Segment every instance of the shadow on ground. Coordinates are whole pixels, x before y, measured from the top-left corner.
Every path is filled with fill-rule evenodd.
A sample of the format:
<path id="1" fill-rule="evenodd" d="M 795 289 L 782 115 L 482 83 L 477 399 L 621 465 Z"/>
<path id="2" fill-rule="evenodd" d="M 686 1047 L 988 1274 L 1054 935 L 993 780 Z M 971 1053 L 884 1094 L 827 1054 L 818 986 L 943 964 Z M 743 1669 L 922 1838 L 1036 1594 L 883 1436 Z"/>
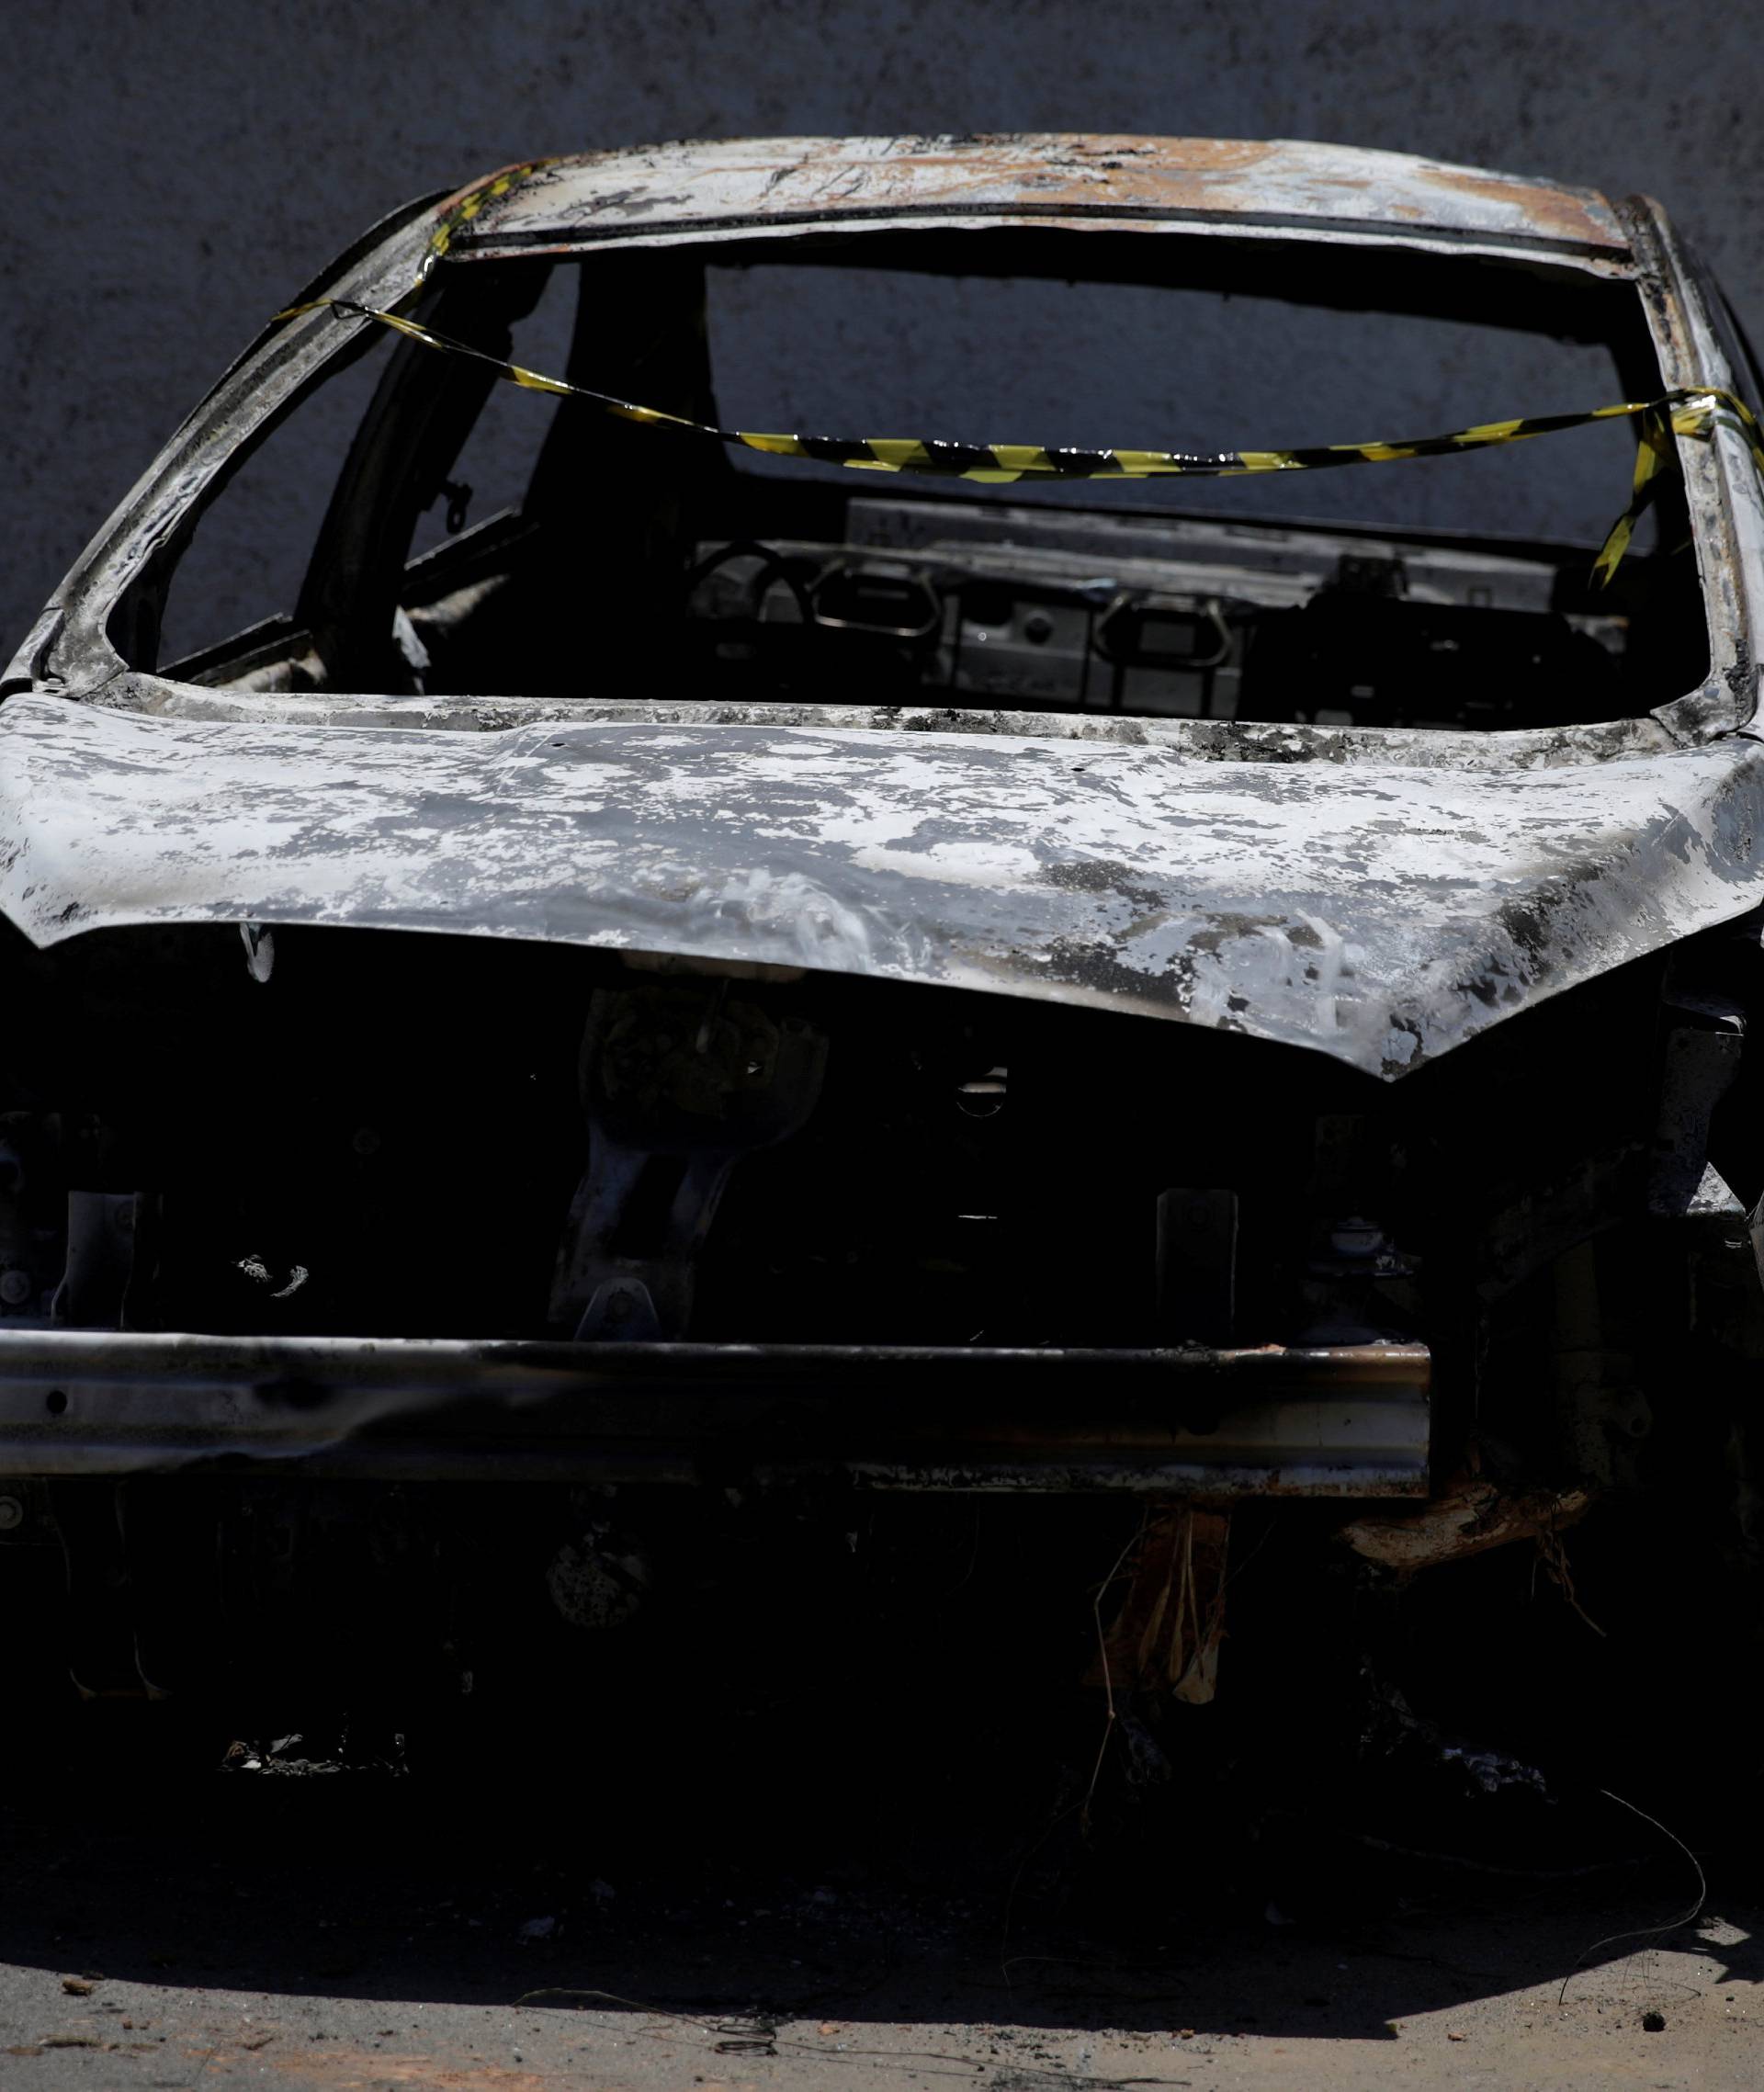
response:
<path id="1" fill-rule="evenodd" d="M 929 1720 L 914 1757 L 898 1738 L 829 1728 L 812 1705 L 784 1705 L 758 1714 L 707 1704 L 644 1752 L 596 1747 L 617 1708 L 513 1736 L 443 1776 L 358 1770 L 278 1777 L 148 1764 L 119 1725 L 104 1749 L 14 1785 L 0 1822 L 8 1894 L 0 1908 L 0 1962 L 178 1988 L 508 2007 L 519 1999 L 696 2021 L 714 2052 L 804 2019 L 1033 2028 L 1389 2038 L 1391 2021 L 1608 1966 L 1649 1940 L 1599 1941 L 1671 1919 L 1695 1894 L 1691 1861 L 1654 1830 L 1607 1804 L 1557 1804 L 1550 1819 L 1501 1796 L 1405 1820 L 1402 1797 L 1345 1796 L 1340 1821 L 1274 1812 L 1225 1825 L 1165 1791 L 1136 1804 L 1107 1767 L 1086 1825 L 1082 1792 L 1054 1770 L 1039 1815 L 1025 1814 L 1028 1784 L 941 1746 Z M 1729 1943 L 1714 1951 L 1722 1981 L 1763 1975 L 1747 1867 L 1710 1884 Z"/>
<path id="2" fill-rule="evenodd" d="M 395 2004 L 506 2014 L 522 1999 L 724 2059 L 842 2040 L 855 2055 L 867 2026 L 936 2070 L 973 2071 L 975 2049 L 1025 2086 L 1066 2084 L 1033 2044 L 1085 2032 L 1394 2041 L 1393 2023 L 1548 1985 L 1597 1985 L 1656 1944 L 1697 1948 L 1705 1992 L 1762 1979 L 1752 1764 L 1703 1664 L 1655 1691 L 1660 1620 L 1621 1614 L 1588 1549 L 1582 1599 L 1612 1601 L 1600 1636 L 1517 1567 L 1486 1569 L 1392 1642 L 1423 1702 L 1544 1768 L 1548 1792 L 1365 1735 L 1393 1704 L 1356 1659 L 1353 1619 L 1286 1572 L 1266 1577 L 1285 1639 L 1261 1633 L 1248 1573 L 1217 1706 L 1153 1708 L 1080 1683 L 1095 1620 L 1079 1577 L 1050 1662 L 1041 1611 L 1013 1619 L 1002 1600 L 1024 1583 L 1007 1550 L 988 1589 L 964 1528 L 954 1568 L 978 1603 L 964 1615 L 940 1579 L 922 1606 L 786 1612 L 775 1589 L 744 1613 L 738 1586 L 611 1660 L 581 1661 L 532 1690 L 409 1735 L 322 1715 L 293 1746 L 237 1711 L 141 1705 L 65 1707 L 16 1744 L 0 1812 L 0 1962 L 45 1995 L 66 1975 L 192 1997 L 332 2002 L 301 2039 L 378 2038 Z"/>

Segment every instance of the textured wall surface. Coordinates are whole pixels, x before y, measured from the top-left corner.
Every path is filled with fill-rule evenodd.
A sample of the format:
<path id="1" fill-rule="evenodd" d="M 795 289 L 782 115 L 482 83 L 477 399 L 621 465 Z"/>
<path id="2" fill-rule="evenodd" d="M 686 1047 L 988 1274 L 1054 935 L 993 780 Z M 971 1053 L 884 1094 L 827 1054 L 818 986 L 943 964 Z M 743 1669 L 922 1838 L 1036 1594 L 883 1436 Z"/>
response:
<path id="1" fill-rule="evenodd" d="M 439 0 L 286 0 L 266 11 L 191 0 L 11 0 L 0 18 L 9 95 L 0 149 L 7 203 L 0 255 L 0 353 L 9 378 L 0 554 L 0 659 L 11 648 L 70 561 L 171 428 L 272 310 L 364 226 L 403 198 L 529 154 L 692 134 L 1062 129 L 1341 140 L 1658 195 L 1716 264 L 1756 334 L 1764 322 L 1764 44 L 1750 9 L 1688 0 L 1672 8 L 1622 0 L 1558 0 L 1521 9 L 1462 0 L 1238 0 L 1204 7 L 1172 0 L 866 0 L 861 5 L 652 0 L 621 7 L 508 0 L 494 7 Z"/>

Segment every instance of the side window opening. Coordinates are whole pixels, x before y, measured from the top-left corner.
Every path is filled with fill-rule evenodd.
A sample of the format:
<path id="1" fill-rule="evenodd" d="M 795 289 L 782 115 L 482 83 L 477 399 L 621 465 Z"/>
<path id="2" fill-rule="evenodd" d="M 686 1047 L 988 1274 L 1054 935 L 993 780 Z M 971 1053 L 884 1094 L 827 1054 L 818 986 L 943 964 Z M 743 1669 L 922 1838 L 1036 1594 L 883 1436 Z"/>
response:
<path id="1" fill-rule="evenodd" d="M 160 624 L 158 659 L 192 680 L 273 687 L 405 691 L 422 687 L 422 646 L 401 603 L 406 564 L 445 564 L 464 539 L 504 538 L 518 516 L 555 403 L 500 383 L 492 372 L 376 330 L 322 375 L 209 492 L 185 526 L 185 545 L 173 560 Z M 455 337 L 537 368 L 557 368 L 569 352 L 575 274 L 537 266 L 511 270 L 480 268 L 441 280 L 425 319 Z"/>
<path id="2" fill-rule="evenodd" d="M 444 355 L 414 339 L 400 338 L 342 471 L 318 537 L 296 612 L 330 688 L 400 694 L 425 689 L 424 652 L 399 610 L 402 577 L 421 517 L 437 503 L 458 501 L 454 469 L 496 391 L 504 390 L 491 363 Z M 498 361 L 510 359 L 550 280 L 549 268 L 500 266 L 458 272 L 439 271 L 415 316 L 442 334 Z M 554 403 L 537 397 L 530 402 L 544 412 Z"/>
<path id="3" fill-rule="evenodd" d="M 157 617 L 156 648 L 152 629 L 125 651 L 137 664 L 183 675 L 208 659 L 286 653 L 294 632 L 293 614 L 312 548 L 351 442 L 385 369 L 390 351 L 390 337 L 367 341 L 346 364 L 330 366 L 268 430 L 235 457 L 183 526 L 183 548 L 168 548 L 169 571 Z"/>

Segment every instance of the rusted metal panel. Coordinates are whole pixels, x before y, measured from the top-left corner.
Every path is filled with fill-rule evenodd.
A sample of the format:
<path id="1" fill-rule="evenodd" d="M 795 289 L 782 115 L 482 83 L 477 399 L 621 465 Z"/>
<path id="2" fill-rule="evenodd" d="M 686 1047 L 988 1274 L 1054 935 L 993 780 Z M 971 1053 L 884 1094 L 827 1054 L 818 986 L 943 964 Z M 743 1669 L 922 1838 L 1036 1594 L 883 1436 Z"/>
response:
<path id="1" fill-rule="evenodd" d="M 456 251 L 508 254 L 538 247 L 579 248 L 624 239 L 725 238 L 822 223 L 1116 221 L 1246 232 L 1296 227 L 1353 235 L 1537 249 L 1609 265 L 1623 259 L 1628 241 L 1611 205 L 1595 191 L 1385 152 L 1323 143 L 1045 133 L 958 137 L 694 141 L 563 159 L 522 182 L 458 236 Z"/>
<path id="2" fill-rule="evenodd" d="M 711 725 L 548 724 L 475 735 L 171 720 L 32 695 L 9 702 L 0 740 L 0 908 L 40 944 L 128 923 L 256 921 L 453 932 L 786 965 L 1136 1012 L 1306 1046 L 1385 1078 L 1398 1077 L 1527 1005 L 1755 904 L 1764 824 L 1764 749 L 1747 739 L 1661 755 L 1522 772 L 1438 772 L 1417 764 L 1195 763 L 1170 748 L 982 735 Z"/>
<path id="3" fill-rule="evenodd" d="M 1386 1514 L 1370 1513 L 1344 1526 L 1338 1536 L 1362 1556 L 1405 1574 L 1462 1559 L 1521 1539 L 1546 1543 L 1585 1516 L 1596 1499 L 1587 1487 L 1509 1493 L 1484 1478 L 1464 1477 L 1419 1510 Z"/>
<path id="4" fill-rule="evenodd" d="M 895 1488 L 1100 1490 L 1337 1498 L 1424 1497 L 1428 1479 L 1430 1354 L 1417 1344 L 1241 1351 L 503 1342 L 0 1330 L 0 1474 L 23 1476 L 187 1470 L 210 1461 L 300 1464 L 304 1473 L 428 1479 L 538 1478 L 762 1479 L 834 1470 Z"/>

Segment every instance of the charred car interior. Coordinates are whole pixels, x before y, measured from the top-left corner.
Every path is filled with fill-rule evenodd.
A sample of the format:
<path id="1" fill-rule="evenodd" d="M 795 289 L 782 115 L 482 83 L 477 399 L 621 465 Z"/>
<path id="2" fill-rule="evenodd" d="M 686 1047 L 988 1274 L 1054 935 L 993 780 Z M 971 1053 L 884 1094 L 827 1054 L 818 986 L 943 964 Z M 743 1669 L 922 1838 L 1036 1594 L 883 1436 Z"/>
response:
<path id="1" fill-rule="evenodd" d="M 741 1504 L 876 1505 L 985 1495 L 1119 1563 L 1115 1675 L 1198 1702 L 1217 1688 L 1233 1520 L 1389 1586 L 1516 1541 L 1564 1577 L 1561 1534 L 1604 1509 L 1678 1490 L 1728 1567 L 1758 1566 L 1748 1386 L 1764 1346 L 1754 1221 L 1764 1186 L 1750 1023 L 1764 989 L 1752 632 L 1764 514 L 1744 434 L 1723 418 L 1676 435 L 1634 542 L 1603 584 L 1592 562 L 1632 488 L 1633 422 L 1462 457 L 1402 457 L 1392 445 L 1496 418 L 1755 387 L 1728 317 L 1654 206 L 1334 147 L 1037 140 L 761 142 L 549 162 L 411 209 L 375 230 L 242 357 L 102 532 L 0 683 L 0 1564 L 36 1592 L 46 1675 L 87 1695 L 220 1691 L 300 1659 L 348 1698 L 487 1676 L 522 1604 L 566 1640 L 670 1603 L 653 1534 L 704 1566 Z M 856 475 L 835 443 L 774 457 L 506 384 L 505 362 L 698 424 L 909 426 L 912 360 L 874 325 L 1038 310 L 1071 288 L 1206 301 L 1144 383 L 1187 441 L 1387 439 L 1370 469 L 1191 483 Z M 322 501 L 293 593 L 229 635 L 189 596 L 210 520 L 287 457 L 312 469 Z M 1002 403 L 978 350 L 973 403 L 921 401 L 922 433 L 1077 445 L 1132 440 L 1116 391 Z M 1408 326 L 1439 352 L 1412 400 L 1363 347 Z M 353 384 L 333 447 L 302 435 L 309 408 Z M 389 306 L 455 353 L 373 322 Z"/>

